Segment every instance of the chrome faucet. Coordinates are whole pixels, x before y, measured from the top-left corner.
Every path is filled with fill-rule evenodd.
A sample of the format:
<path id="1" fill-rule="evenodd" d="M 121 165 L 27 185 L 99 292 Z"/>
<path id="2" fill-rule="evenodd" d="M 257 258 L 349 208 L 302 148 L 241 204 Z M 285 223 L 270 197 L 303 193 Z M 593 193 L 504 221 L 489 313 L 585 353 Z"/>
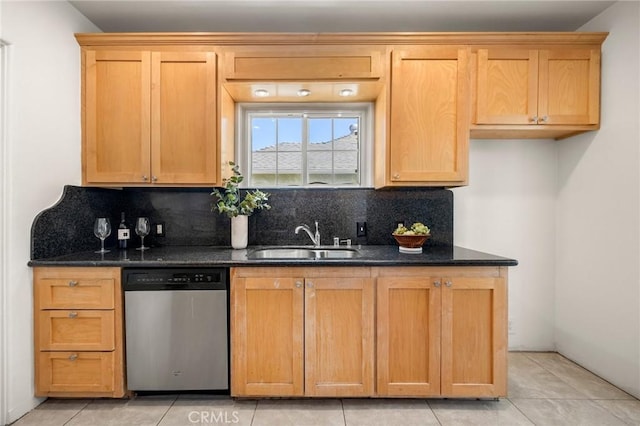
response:
<path id="1" fill-rule="evenodd" d="M 319 247 L 320 245 L 320 234 L 318 228 L 318 221 L 315 221 L 315 234 L 312 234 L 312 233 L 309 227 L 305 224 L 296 227 L 295 230 L 295 234 L 298 234 L 300 230 L 304 230 L 311 239 L 315 247 Z"/>

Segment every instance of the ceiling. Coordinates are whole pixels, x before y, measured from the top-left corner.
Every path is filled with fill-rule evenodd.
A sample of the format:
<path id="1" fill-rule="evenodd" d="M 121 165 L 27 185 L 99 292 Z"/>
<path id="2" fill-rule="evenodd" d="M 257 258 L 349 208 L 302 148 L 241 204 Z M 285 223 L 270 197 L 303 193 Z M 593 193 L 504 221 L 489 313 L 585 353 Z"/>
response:
<path id="1" fill-rule="evenodd" d="M 615 2 L 611 1 L 592 1 L 572 0 L 568 1 L 520 0 L 487 1 L 379 0 L 260 0 L 152 1 L 77 0 L 69 2 L 104 32 L 352 32 L 396 32 L 497 31 L 574 31 Z"/>

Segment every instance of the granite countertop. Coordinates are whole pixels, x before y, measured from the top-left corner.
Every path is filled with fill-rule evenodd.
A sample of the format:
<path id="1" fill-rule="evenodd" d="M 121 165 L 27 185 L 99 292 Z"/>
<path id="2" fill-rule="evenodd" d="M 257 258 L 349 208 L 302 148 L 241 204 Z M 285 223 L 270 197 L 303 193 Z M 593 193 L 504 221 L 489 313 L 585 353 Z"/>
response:
<path id="1" fill-rule="evenodd" d="M 519 263 L 516 260 L 456 246 L 425 247 L 422 253 L 401 254 L 396 245 L 378 245 L 360 246 L 352 246 L 360 251 L 358 257 L 346 259 L 251 259 L 247 256 L 251 251 L 265 246 L 252 246 L 242 250 L 236 250 L 226 247 L 204 246 L 166 246 L 152 248 L 143 252 L 134 249 L 122 250 L 112 249 L 109 253 L 101 254 L 90 251 L 79 252 L 58 257 L 30 260 L 28 266 L 74 266 L 159 267 L 260 266 L 464 266 L 515 266 Z"/>

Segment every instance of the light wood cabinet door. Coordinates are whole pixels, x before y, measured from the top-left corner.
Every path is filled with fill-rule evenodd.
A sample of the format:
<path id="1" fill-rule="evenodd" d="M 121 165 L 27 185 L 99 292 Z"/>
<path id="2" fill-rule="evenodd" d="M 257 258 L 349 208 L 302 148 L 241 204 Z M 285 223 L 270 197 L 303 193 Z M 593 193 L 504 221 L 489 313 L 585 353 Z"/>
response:
<path id="1" fill-rule="evenodd" d="M 37 378 L 38 395 L 77 396 L 96 394 L 105 394 L 117 392 L 117 387 L 123 384 L 116 384 L 115 374 L 116 366 L 114 365 L 115 359 L 113 352 L 41 352 L 36 355 L 39 367 Z"/>
<path id="2" fill-rule="evenodd" d="M 479 49 L 477 55 L 477 99 L 476 124 L 535 124 L 538 108 L 538 51 L 522 49 Z"/>
<path id="3" fill-rule="evenodd" d="M 505 48 L 479 49 L 477 55 L 476 124 L 537 125 L 594 125 L 599 123 L 600 51 L 596 49 L 552 49 L 548 50 Z"/>
<path id="4" fill-rule="evenodd" d="M 596 49 L 559 49 L 557 50 L 540 50 L 539 55 L 539 98 L 538 115 L 540 124 L 559 125 L 567 124 L 582 125 L 599 124 L 600 94 L 600 51 Z"/>
<path id="5" fill-rule="evenodd" d="M 309 396 L 371 396 L 374 390 L 374 293 L 372 280 L 368 278 L 306 278 L 305 287 L 305 394 Z"/>
<path id="6" fill-rule="evenodd" d="M 381 77 L 384 72 L 384 48 L 367 46 L 290 46 L 259 46 L 240 48 L 235 48 L 225 53 L 224 66 L 225 80 L 271 81 L 283 80 L 292 81 L 307 80 L 376 79 Z"/>
<path id="7" fill-rule="evenodd" d="M 417 184 L 428 185 L 460 185 L 466 183 L 468 172 L 469 105 L 469 49 L 453 46 L 430 46 L 426 47 L 408 47 L 395 49 L 392 53 L 390 124 L 387 153 L 389 160 L 388 179 L 390 184 L 405 185 Z"/>
<path id="8" fill-rule="evenodd" d="M 232 322 L 231 354 L 232 360 L 232 384 L 231 395 L 236 396 L 302 396 L 304 391 L 303 375 L 304 377 L 303 355 L 304 310 L 303 278 L 250 278 L 235 278 L 232 284 L 231 303 L 233 315 Z"/>
<path id="9" fill-rule="evenodd" d="M 114 321 L 114 310 L 41 310 L 39 314 L 37 326 L 40 330 L 40 350 L 66 350 L 89 351 L 111 351 L 115 350 Z"/>
<path id="10" fill-rule="evenodd" d="M 441 345 L 442 349 L 441 374 L 441 394 L 446 397 L 493 397 L 506 396 L 507 380 L 506 376 L 507 336 L 507 304 L 506 281 L 503 277 L 449 277 L 442 279 L 442 328 Z"/>
<path id="11" fill-rule="evenodd" d="M 378 396 L 438 396 L 440 392 L 440 332 L 441 322 L 440 279 L 427 277 L 382 277 L 377 279 L 377 392 Z"/>
<path id="12" fill-rule="evenodd" d="M 83 277 L 74 278 L 54 277 L 44 277 L 35 281 L 35 285 L 39 288 L 35 291 L 39 298 L 38 303 L 41 309 L 114 309 L 114 300 L 115 278 L 91 277 Z"/>
<path id="13" fill-rule="evenodd" d="M 149 181 L 150 173 L 150 52 L 142 51 L 100 51 L 86 50 L 85 55 L 84 86 L 83 183 L 88 184 L 133 183 L 144 183 Z"/>
<path id="14" fill-rule="evenodd" d="M 218 157 L 216 130 L 217 126 L 216 103 L 216 55 L 212 52 L 153 52 L 151 56 L 152 70 L 151 103 L 152 107 L 151 122 L 152 183 L 201 184 L 212 185 L 216 183 Z"/>

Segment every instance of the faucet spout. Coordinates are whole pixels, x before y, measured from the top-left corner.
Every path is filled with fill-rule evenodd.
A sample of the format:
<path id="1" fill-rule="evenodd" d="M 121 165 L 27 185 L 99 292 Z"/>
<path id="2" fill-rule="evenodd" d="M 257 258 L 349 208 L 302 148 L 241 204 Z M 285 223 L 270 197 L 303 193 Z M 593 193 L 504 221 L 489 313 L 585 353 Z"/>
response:
<path id="1" fill-rule="evenodd" d="M 320 235 L 318 227 L 318 223 L 319 222 L 315 221 L 315 233 L 312 233 L 312 232 L 308 225 L 304 224 L 296 227 L 294 231 L 297 235 L 301 230 L 305 231 L 311 240 L 315 247 L 319 247 L 320 245 Z"/>

